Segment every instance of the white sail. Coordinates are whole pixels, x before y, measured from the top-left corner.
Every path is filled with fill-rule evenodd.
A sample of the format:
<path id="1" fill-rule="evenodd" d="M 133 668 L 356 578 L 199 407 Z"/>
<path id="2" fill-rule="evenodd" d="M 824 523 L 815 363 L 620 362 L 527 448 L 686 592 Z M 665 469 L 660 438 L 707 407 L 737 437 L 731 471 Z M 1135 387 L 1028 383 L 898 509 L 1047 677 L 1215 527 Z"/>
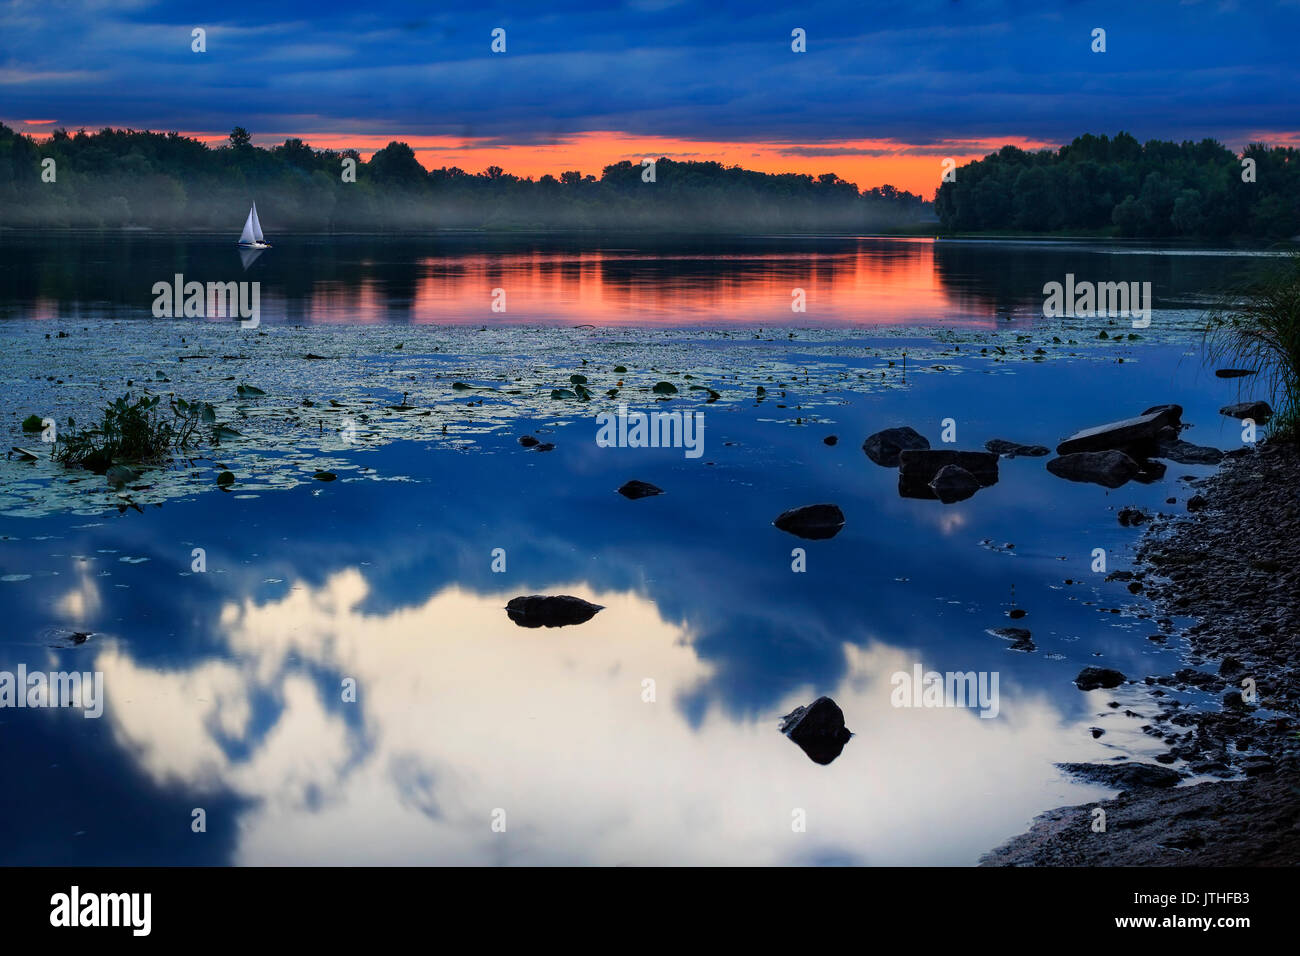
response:
<path id="1" fill-rule="evenodd" d="M 258 242 L 264 242 L 264 236 L 257 213 L 255 203 L 253 203 L 250 215 L 254 239 Z"/>
<path id="2" fill-rule="evenodd" d="M 251 243 L 258 239 L 260 235 L 260 227 L 257 222 L 254 208 L 250 213 L 243 228 L 239 243 Z"/>

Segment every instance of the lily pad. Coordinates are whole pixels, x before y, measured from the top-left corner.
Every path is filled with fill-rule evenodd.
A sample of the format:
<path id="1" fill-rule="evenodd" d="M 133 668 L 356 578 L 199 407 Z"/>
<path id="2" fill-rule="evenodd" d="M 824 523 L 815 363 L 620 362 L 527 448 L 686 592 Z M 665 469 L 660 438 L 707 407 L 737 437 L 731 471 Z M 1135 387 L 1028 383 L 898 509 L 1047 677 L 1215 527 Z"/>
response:
<path id="1" fill-rule="evenodd" d="M 235 475 L 229 471 L 223 471 L 218 475 L 217 480 L 218 486 L 225 487 L 232 485 L 235 481 Z"/>
<path id="2" fill-rule="evenodd" d="M 671 383 L 666 381 L 662 381 L 657 383 L 652 387 L 652 391 L 657 394 L 676 394 L 679 390 Z"/>

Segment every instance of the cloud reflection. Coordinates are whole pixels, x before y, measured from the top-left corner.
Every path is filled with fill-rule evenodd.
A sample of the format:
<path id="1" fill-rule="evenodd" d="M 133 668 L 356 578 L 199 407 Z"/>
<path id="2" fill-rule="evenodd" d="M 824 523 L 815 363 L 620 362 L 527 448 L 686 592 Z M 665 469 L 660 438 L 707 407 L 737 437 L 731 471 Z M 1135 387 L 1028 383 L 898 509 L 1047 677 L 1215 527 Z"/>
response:
<path id="1" fill-rule="evenodd" d="M 234 864 L 782 864 L 832 860 L 884 864 L 969 863 L 1042 809 L 1096 792 L 1059 780 L 1051 761 L 1096 758 L 1096 745 L 1080 732 L 1076 749 L 1062 743 L 1061 717 L 1045 695 L 1022 693 L 1004 684 L 1001 718 L 981 721 L 973 711 L 893 709 L 889 675 L 912 667 L 915 656 L 884 644 L 844 647 L 848 669 L 838 688 L 801 688 L 764 713 L 735 714 L 713 703 L 695 720 L 678 703 L 713 677 L 713 667 L 696 654 L 689 624 L 665 620 L 653 603 L 635 592 L 594 592 L 582 582 L 558 583 L 551 592 L 578 594 L 607 608 L 585 625 L 540 633 L 519 630 L 502 610 L 513 592 L 483 595 L 450 586 L 417 605 L 378 614 L 362 612 L 369 587 L 358 569 L 348 569 L 269 603 L 228 603 L 220 614 L 230 656 L 175 671 L 142 667 L 119 645 L 100 653 L 114 737 L 156 783 L 247 798 Z M 833 766 L 817 766 L 777 730 L 778 716 L 824 692 L 836 698 L 856 735 Z M 347 676 L 357 679 L 357 703 L 343 703 L 341 685 Z M 506 810 L 507 831 L 494 834 L 490 824 L 495 808 Z M 791 832 L 792 811 L 807 813 L 807 833 Z M 655 681 L 656 702 L 642 701 L 646 678 Z"/>

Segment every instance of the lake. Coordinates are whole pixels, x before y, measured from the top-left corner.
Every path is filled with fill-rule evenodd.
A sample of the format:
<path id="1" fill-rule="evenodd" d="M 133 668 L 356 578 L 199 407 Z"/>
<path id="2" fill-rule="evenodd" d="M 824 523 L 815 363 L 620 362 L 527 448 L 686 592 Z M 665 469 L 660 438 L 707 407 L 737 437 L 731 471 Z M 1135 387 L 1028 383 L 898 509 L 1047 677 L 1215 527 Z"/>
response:
<path id="1" fill-rule="evenodd" d="M 102 716 L 67 707 L 0 708 L 0 864 L 969 864 L 1048 808 L 1105 797 L 1106 789 L 1064 777 L 1054 763 L 1157 754 L 1136 687 L 1080 692 L 1071 681 L 1082 667 L 1099 664 L 1137 678 L 1177 668 L 1179 621 L 1159 621 L 1121 579 L 1141 532 L 1116 520 L 1121 507 L 1178 513 L 1209 466 L 1170 464 L 1162 479 L 1110 489 L 1054 477 L 1041 457 L 1002 458 L 997 483 L 956 504 L 900 496 L 897 473 L 863 454 L 866 436 L 908 424 L 939 448 L 980 449 L 994 437 L 1053 447 L 1071 432 L 1177 401 L 1195 444 L 1239 448 L 1242 428 L 1217 410 L 1251 393 L 1202 365 L 1196 323 L 1214 294 L 1273 257 L 1265 251 L 1095 243 L 808 237 L 675 241 L 628 237 L 284 237 L 246 264 L 228 236 L 36 235 L 0 231 L 0 341 L 10 443 L 42 454 L 0 461 L 0 671 L 102 673 Z M 145 392 L 211 404 L 222 435 L 121 487 L 56 465 L 24 417 L 89 422 L 110 398 Z M 1153 283 L 1152 323 L 1136 331 L 1127 318 L 1043 318 L 1044 283 L 1077 279 Z M 259 282 L 261 323 L 250 329 L 227 318 L 155 318 L 153 287 L 179 273 L 189 282 Z M 619 409 L 703 415 L 702 450 L 598 445 L 597 414 Z M 916 669 L 997 675 L 998 708 L 896 706 L 896 676 Z M 853 736 L 830 764 L 818 764 L 778 730 L 781 716 L 824 695 L 835 699 Z M 572 594 L 604 608 L 584 624 L 522 628 L 504 610 L 512 597 Z M 828 540 L 796 538 L 771 524 L 785 510 L 826 501 L 843 509 L 844 529 Z M 664 494 L 631 501 L 616 491 L 631 478 L 656 484 Z M 1014 625 L 1033 634 L 1028 646 L 990 632 Z"/>

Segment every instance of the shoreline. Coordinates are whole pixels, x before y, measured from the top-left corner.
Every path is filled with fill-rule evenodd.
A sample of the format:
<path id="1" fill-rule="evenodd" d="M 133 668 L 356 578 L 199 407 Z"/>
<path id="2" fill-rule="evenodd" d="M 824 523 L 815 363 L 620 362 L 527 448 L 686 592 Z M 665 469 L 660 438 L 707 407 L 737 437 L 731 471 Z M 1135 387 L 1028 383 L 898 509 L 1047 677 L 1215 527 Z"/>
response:
<path id="1" fill-rule="evenodd" d="M 1194 618 L 1196 622 L 1178 635 L 1187 642 L 1181 668 L 1171 675 L 1146 675 L 1132 682 L 1150 687 L 1152 722 L 1143 730 L 1170 745 L 1154 764 L 1142 764 L 1221 780 L 1165 789 L 1135 788 L 1097 802 L 1049 810 L 1036 817 L 1027 831 L 992 849 L 979 860 L 980 866 L 1159 866 L 1296 865 L 1300 858 L 1300 659 L 1300 445 L 1272 442 L 1231 454 L 1213 475 L 1189 482 L 1193 489 L 1188 514 L 1152 523 L 1140 541 L 1133 573 L 1158 616 Z M 1221 699 L 1218 712 L 1185 706 L 1167 698 L 1163 687 L 1206 690 Z M 1105 813 L 1105 831 L 1093 832 L 1094 813 L 1099 806 Z M 1257 696 L 1252 704 L 1241 699 L 1252 683 Z M 1149 638 L 1162 643 L 1172 635 L 1162 633 Z"/>

